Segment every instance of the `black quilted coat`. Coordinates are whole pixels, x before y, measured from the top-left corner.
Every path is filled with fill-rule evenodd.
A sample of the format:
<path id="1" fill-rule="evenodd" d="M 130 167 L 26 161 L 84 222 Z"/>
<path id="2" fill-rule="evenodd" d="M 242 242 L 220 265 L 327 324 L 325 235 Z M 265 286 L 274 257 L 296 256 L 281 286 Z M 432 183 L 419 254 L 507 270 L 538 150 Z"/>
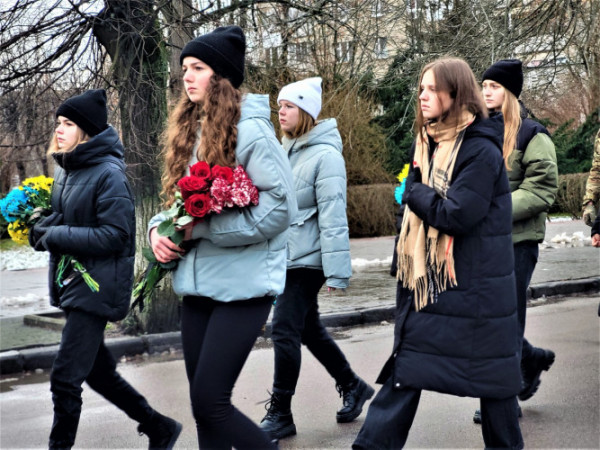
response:
<path id="1" fill-rule="evenodd" d="M 53 154 L 57 163 L 52 194 L 52 210 L 63 215 L 62 224 L 50 227 L 45 237 L 45 244 L 51 254 L 49 276 L 51 305 L 65 309 L 77 309 L 98 315 L 112 321 L 123 319 L 129 308 L 134 272 L 135 238 L 135 220 L 134 199 L 125 172 L 123 157 L 124 150 L 116 130 L 110 127 L 69 153 Z M 100 285 L 99 292 L 92 292 L 78 273 L 73 280 L 60 289 L 54 281 L 58 262 L 62 254 L 73 255 Z"/>
<path id="2" fill-rule="evenodd" d="M 462 396 L 496 398 L 507 398 L 518 393 L 521 387 L 516 295 L 513 264 L 511 197 L 508 180 L 501 152 L 502 127 L 494 120 L 478 120 L 468 127 L 458 154 L 447 199 L 443 199 L 431 188 L 418 182 L 407 188 L 406 201 L 411 210 L 426 223 L 454 237 L 454 256 L 458 285 L 440 294 L 437 302 L 415 312 L 412 292 L 398 285 L 394 350 L 377 381 L 383 382 L 391 375 L 396 389 L 405 386 Z"/>

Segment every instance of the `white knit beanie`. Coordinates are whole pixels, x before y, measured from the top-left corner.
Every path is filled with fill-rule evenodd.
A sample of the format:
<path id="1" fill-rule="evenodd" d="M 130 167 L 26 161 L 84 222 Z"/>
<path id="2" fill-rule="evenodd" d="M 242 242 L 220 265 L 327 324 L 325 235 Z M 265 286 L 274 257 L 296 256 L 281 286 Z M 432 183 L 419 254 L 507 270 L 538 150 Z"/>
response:
<path id="1" fill-rule="evenodd" d="M 322 104 L 321 95 L 322 90 L 321 89 L 322 80 L 319 76 L 298 81 L 287 85 L 282 88 L 278 96 L 277 103 L 283 100 L 291 102 L 309 114 L 312 118 L 316 120 L 320 112 Z"/>

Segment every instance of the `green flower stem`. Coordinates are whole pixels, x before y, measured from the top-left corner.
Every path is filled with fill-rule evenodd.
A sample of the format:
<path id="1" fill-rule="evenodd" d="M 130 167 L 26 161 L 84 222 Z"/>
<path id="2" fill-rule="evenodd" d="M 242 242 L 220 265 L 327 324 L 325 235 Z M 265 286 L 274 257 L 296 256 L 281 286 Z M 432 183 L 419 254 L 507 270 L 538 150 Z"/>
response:
<path id="1" fill-rule="evenodd" d="M 87 271 L 87 269 L 78 261 L 73 257 L 69 255 L 62 255 L 58 265 L 56 278 L 56 282 L 59 287 L 63 287 L 64 275 L 66 269 L 69 264 L 71 264 L 74 270 L 82 274 L 83 279 L 92 292 L 99 292 L 99 285 Z"/>

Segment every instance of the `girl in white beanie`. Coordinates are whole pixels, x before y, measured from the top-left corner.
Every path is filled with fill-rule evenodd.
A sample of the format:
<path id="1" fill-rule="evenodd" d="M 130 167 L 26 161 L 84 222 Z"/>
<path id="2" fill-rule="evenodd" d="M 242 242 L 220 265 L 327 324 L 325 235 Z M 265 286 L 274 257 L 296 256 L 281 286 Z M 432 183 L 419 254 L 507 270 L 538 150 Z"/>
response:
<path id="1" fill-rule="evenodd" d="M 274 440 L 297 434 L 291 411 L 291 398 L 295 391 L 301 364 L 301 344 L 305 344 L 335 380 L 337 389 L 343 399 L 343 406 L 336 414 L 337 422 L 352 422 L 361 412 L 364 404 L 375 391 L 354 373 L 342 352 L 321 323 L 318 310 L 318 292 L 325 283 L 329 290 L 344 289 L 348 286 L 351 273 L 351 266 L 346 209 L 346 173 L 342 150 L 342 143 L 335 118 L 317 121 L 321 106 L 321 77 L 306 79 L 284 86 L 278 95 L 279 120 L 283 134 L 282 143 L 291 163 L 298 204 L 298 216 L 291 226 L 288 241 L 287 271 L 284 292 L 277 297 L 272 323 L 272 337 L 275 353 L 274 383 L 267 413 L 261 422 L 261 426 Z"/>

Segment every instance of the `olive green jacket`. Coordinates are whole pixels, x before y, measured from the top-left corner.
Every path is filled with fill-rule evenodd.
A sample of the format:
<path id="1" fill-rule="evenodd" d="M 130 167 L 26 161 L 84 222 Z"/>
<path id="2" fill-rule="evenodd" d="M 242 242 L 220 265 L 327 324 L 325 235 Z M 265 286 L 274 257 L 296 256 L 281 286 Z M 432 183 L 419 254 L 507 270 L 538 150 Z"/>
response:
<path id="1" fill-rule="evenodd" d="M 554 202 L 558 188 L 558 174 L 555 148 L 547 130 L 540 124 L 528 118 L 524 118 L 517 139 L 517 147 L 512 153 L 509 159 L 510 170 L 508 170 L 508 174 L 512 196 L 513 226 L 513 244 L 525 241 L 533 241 L 542 242 L 545 234 L 545 223 L 548 211 Z"/>

